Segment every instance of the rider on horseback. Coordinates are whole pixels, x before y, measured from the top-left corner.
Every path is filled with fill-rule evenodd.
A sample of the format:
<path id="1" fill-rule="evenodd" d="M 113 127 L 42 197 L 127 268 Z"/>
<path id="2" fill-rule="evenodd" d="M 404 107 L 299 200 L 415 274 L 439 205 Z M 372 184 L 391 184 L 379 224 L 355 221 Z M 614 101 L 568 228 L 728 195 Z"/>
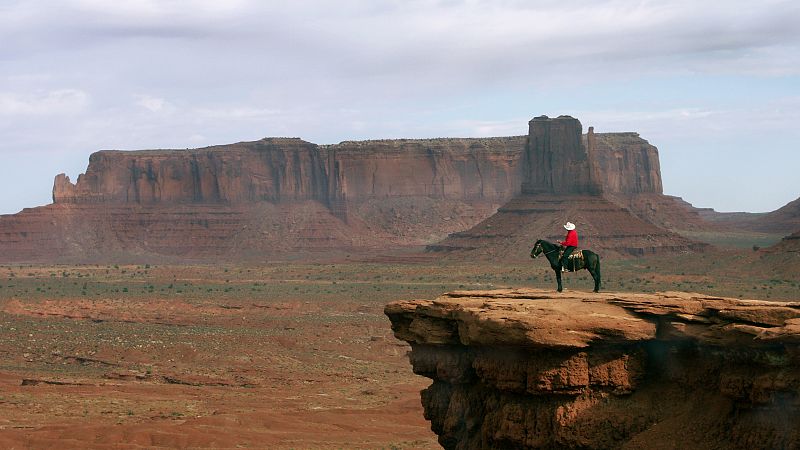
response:
<path id="1" fill-rule="evenodd" d="M 569 221 L 563 226 L 567 231 L 566 239 L 562 242 L 558 243 L 564 247 L 563 255 L 560 261 L 561 271 L 563 272 L 567 272 L 566 267 L 569 257 L 572 253 L 578 246 L 578 238 L 575 225 Z"/>

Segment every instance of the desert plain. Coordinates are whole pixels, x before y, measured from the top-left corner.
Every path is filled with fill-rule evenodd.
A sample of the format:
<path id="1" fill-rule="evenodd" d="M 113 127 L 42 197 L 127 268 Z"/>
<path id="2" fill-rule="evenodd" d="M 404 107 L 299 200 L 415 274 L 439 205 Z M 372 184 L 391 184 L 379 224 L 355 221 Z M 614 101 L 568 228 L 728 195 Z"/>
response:
<path id="1" fill-rule="evenodd" d="M 440 448 L 423 414 L 419 393 L 431 381 L 413 374 L 407 358 L 408 344 L 395 338 L 382 309 L 390 300 L 431 299 L 446 291 L 514 287 L 556 288 L 551 270 L 544 260 L 503 264 L 425 257 L 398 259 L 365 256 L 324 260 L 317 263 L 288 262 L 196 264 L 3 265 L 0 269 L 0 446 L 4 448 L 381 448 L 385 449 Z M 717 236 L 716 249 L 707 253 L 604 260 L 604 291 L 652 292 L 672 290 L 757 299 L 797 300 L 800 290 L 795 267 L 776 272 L 778 254 L 747 248 L 749 242 L 769 243 L 775 236 Z M 564 276 L 566 292 L 590 291 L 593 283 L 586 271 Z"/>

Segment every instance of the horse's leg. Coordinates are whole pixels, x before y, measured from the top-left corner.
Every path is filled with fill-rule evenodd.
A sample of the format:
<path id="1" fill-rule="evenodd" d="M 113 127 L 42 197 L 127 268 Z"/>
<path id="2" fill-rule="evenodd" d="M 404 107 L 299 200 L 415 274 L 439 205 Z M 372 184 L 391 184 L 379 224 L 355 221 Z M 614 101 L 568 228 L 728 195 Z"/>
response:
<path id="1" fill-rule="evenodd" d="M 601 279 L 600 264 L 599 257 L 598 257 L 592 261 L 588 269 L 594 280 L 595 284 L 594 288 L 594 292 L 599 292 L 601 284 Z"/>
<path id="2" fill-rule="evenodd" d="M 563 289 L 562 284 L 562 276 L 560 268 L 561 267 L 554 269 L 555 277 L 556 275 L 557 285 L 557 291 L 561 293 Z"/>

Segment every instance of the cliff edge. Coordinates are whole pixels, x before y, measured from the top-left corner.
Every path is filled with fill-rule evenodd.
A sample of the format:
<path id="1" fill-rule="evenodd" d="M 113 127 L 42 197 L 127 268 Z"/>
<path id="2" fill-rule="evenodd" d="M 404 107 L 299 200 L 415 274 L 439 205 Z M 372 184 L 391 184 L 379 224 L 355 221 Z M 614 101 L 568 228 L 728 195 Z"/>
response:
<path id="1" fill-rule="evenodd" d="M 800 444 L 800 318 L 800 302 L 772 302 L 715 297 L 698 294 L 672 292 L 652 294 L 575 292 L 563 294 L 540 290 L 453 291 L 434 300 L 400 301 L 385 306 L 395 335 L 411 345 L 410 359 L 414 372 L 434 380 L 421 394 L 425 414 L 444 449 L 554 448 L 602 449 L 687 448 L 797 448 Z"/>

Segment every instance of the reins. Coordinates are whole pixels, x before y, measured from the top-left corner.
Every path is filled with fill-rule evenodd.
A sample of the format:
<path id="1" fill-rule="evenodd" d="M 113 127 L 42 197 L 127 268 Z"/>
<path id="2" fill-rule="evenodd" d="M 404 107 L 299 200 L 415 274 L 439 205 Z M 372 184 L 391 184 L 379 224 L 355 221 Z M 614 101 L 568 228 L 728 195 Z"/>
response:
<path id="1" fill-rule="evenodd" d="M 548 252 L 545 252 L 541 243 L 537 244 L 537 246 L 541 248 L 542 248 L 542 255 L 546 256 L 551 253 L 556 252 L 560 249 L 559 248 L 555 248 L 552 250 Z M 534 258 L 535 258 L 539 255 L 535 255 Z"/>

